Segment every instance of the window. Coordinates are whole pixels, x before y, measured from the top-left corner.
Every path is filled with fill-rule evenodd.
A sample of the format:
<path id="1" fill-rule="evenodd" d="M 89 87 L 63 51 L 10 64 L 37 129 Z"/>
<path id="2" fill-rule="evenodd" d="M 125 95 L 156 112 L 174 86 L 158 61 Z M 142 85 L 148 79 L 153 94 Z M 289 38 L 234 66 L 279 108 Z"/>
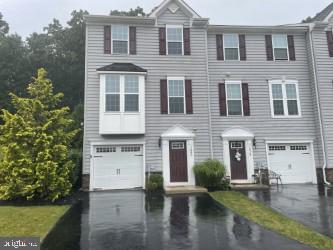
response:
<path id="1" fill-rule="evenodd" d="M 287 35 L 274 34 L 273 36 L 272 34 L 273 51 L 275 60 L 287 60 L 289 59 L 288 54 L 288 44 Z"/>
<path id="2" fill-rule="evenodd" d="M 186 148 L 185 147 L 185 143 L 183 142 L 172 142 L 171 147 L 173 150 L 178 150 Z"/>
<path id="3" fill-rule="evenodd" d="M 172 55 L 183 55 L 183 27 L 181 26 L 168 26 L 166 27 L 167 39 L 167 54 Z"/>
<path id="4" fill-rule="evenodd" d="M 121 152 L 139 152 L 141 151 L 141 147 L 139 146 L 122 146 L 121 148 Z"/>
<path id="5" fill-rule="evenodd" d="M 243 142 L 231 142 L 231 148 L 234 149 L 242 149 L 243 147 Z"/>
<path id="6" fill-rule="evenodd" d="M 139 83 L 138 76 L 134 75 L 126 75 L 125 78 L 125 112 L 138 112 L 139 110 Z"/>
<path id="7" fill-rule="evenodd" d="M 242 115 L 243 113 L 242 104 L 242 100 L 241 83 L 239 82 L 235 82 L 229 81 L 231 82 L 226 82 L 226 89 L 227 109 L 227 114 L 232 116 L 233 115 Z"/>
<path id="8" fill-rule="evenodd" d="M 282 151 L 286 150 L 286 146 L 272 145 L 273 146 L 269 146 L 269 151 Z"/>
<path id="9" fill-rule="evenodd" d="M 270 89 L 271 101 L 272 117 L 296 117 L 300 116 L 300 104 L 298 92 L 298 85 L 297 81 L 287 81 L 275 80 L 270 82 Z"/>
<path id="10" fill-rule="evenodd" d="M 106 146 L 102 147 L 97 147 L 96 149 L 96 153 L 109 153 L 116 152 L 116 147 L 112 146 Z"/>
<path id="11" fill-rule="evenodd" d="M 184 79 L 178 78 L 169 78 L 168 81 L 168 97 L 169 109 L 169 113 L 179 113 L 184 114 L 185 110 L 185 96 L 184 83 Z"/>
<path id="12" fill-rule="evenodd" d="M 224 48 L 225 60 L 239 60 L 239 36 L 236 34 L 224 34 L 223 38 L 224 42 Z"/>
<path id="13" fill-rule="evenodd" d="M 114 75 L 108 74 L 107 76 L 106 74 L 105 87 L 105 111 L 110 111 L 115 112 L 120 111 L 120 79 L 119 75 Z"/>
<path id="14" fill-rule="evenodd" d="M 128 26 L 120 25 L 112 25 L 112 36 L 111 34 L 112 42 L 112 50 L 114 54 L 128 54 L 129 41 L 129 28 Z"/>
<path id="15" fill-rule="evenodd" d="M 293 146 L 290 146 L 290 150 L 295 151 L 306 151 L 307 150 L 307 146 L 303 145 L 297 145 Z"/>

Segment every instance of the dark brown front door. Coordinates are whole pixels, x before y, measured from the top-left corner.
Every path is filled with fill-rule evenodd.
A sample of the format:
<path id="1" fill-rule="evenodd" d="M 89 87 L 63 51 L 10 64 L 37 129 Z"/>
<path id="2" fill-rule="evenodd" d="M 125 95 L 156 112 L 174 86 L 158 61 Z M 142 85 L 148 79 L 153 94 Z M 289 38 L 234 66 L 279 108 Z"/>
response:
<path id="1" fill-rule="evenodd" d="M 188 180 L 187 165 L 187 158 L 186 141 L 170 141 L 169 145 L 170 159 L 170 181 L 173 182 L 187 182 Z"/>
<path id="2" fill-rule="evenodd" d="M 229 142 L 230 156 L 231 179 L 236 180 L 240 180 L 247 179 L 247 170 L 246 161 L 245 142 L 243 141 L 231 141 Z"/>

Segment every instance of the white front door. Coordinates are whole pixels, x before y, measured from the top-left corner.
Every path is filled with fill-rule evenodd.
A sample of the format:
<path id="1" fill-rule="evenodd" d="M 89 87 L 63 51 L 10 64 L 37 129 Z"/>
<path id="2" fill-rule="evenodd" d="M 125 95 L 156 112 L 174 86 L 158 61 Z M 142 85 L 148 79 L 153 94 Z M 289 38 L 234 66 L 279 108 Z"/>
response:
<path id="1" fill-rule="evenodd" d="M 269 169 L 277 173 L 282 175 L 282 183 L 288 184 L 297 183 L 308 183 L 313 181 L 312 174 L 313 173 L 312 168 L 314 168 L 312 159 L 311 148 L 310 144 L 268 144 Z"/>
<path id="2" fill-rule="evenodd" d="M 93 164 L 93 173 L 91 178 L 93 178 L 92 185 L 94 189 L 108 190 L 109 189 L 127 189 L 141 187 L 143 186 L 143 150 L 141 145 L 110 145 L 106 146 L 98 146 L 94 147 Z"/>

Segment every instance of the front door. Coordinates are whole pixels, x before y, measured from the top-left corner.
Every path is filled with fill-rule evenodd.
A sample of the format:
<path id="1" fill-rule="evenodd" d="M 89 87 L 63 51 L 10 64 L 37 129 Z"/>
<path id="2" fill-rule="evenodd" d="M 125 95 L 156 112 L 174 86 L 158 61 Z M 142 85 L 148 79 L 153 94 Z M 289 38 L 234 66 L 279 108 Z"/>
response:
<path id="1" fill-rule="evenodd" d="M 173 182 L 187 182 L 188 180 L 187 165 L 187 158 L 186 141 L 171 141 L 169 142 L 170 162 L 170 181 Z"/>
<path id="2" fill-rule="evenodd" d="M 229 145 L 230 151 L 230 158 L 231 178 L 233 180 L 243 180 L 247 179 L 247 168 L 246 161 L 245 142 L 243 141 L 230 141 Z"/>

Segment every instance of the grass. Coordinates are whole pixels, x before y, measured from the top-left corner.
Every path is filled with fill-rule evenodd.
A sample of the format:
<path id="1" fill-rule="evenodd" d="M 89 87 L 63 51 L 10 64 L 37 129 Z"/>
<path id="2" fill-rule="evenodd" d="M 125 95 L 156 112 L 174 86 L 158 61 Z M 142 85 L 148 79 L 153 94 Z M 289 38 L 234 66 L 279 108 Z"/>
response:
<path id="1" fill-rule="evenodd" d="M 42 240 L 52 228 L 59 219 L 70 207 L 66 205 L 57 206 L 55 205 L 51 206 L 49 205 L 47 206 L 0 206 L 0 236 L 5 236 L 9 237 L 18 236 L 33 236 L 40 237 Z"/>
<path id="2" fill-rule="evenodd" d="M 323 235 L 308 227 L 296 221 L 291 219 L 276 211 L 262 204 L 250 199 L 241 193 L 230 191 L 226 192 L 219 191 L 210 193 L 210 194 L 215 200 L 236 213 L 268 229 L 304 244 L 320 250 L 329 250 L 333 249 L 333 239 Z"/>

